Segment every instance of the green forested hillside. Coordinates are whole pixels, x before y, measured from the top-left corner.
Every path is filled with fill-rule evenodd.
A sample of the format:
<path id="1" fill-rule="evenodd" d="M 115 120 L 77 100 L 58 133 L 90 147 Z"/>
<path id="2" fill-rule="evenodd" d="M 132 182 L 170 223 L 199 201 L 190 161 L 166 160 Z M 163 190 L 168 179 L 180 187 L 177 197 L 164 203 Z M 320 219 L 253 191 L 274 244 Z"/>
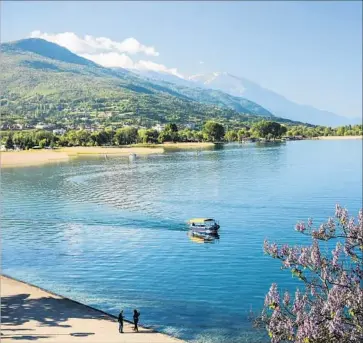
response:
<path id="1" fill-rule="evenodd" d="M 201 103 L 217 105 L 217 106 L 229 108 L 241 113 L 248 113 L 264 117 L 273 117 L 273 114 L 269 111 L 256 103 L 241 97 L 236 97 L 218 90 L 209 89 L 193 87 L 194 88 L 163 81 L 155 81 L 154 82 L 177 92 Z"/>
<path id="2" fill-rule="evenodd" d="M 0 67 L 1 123 L 20 123 L 34 125 L 39 122 L 71 125 L 75 126 L 80 124 L 100 126 L 124 124 L 136 124 L 144 126 L 150 126 L 156 123 L 174 122 L 179 123 L 193 123 L 200 125 L 208 119 L 213 119 L 227 123 L 250 122 L 258 120 L 263 116 L 269 116 L 276 121 L 289 122 L 275 117 L 262 107 L 245 99 L 232 97 L 222 92 L 214 91 L 190 89 L 186 87 L 175 87 L 171 84 L 159 84 L 153 83 L 125 70 L 114 70 L 105 68 L 72 53 L 68 50 L 57 45 L 40 39 L 28 39 L 1 45 L 2 58 Z M 233 107 L 227 102 L 234 102 Z"/>

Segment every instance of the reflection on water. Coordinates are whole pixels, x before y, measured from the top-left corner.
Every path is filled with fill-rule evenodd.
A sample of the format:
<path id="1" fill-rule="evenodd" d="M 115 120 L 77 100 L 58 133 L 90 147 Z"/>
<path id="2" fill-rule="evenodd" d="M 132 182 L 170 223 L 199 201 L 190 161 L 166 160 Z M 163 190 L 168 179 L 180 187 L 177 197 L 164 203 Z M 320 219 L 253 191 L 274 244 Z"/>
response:
<path id="1" fill-rule="evenodd" d="M 197 243 L 214 243 L 220 239 L 220 235 L 218 233 L 200 234 L 190 231 L 189 230 L 188 235 L 189 237 L 192 242 Z"/>
<path id="2" fill-rule="evenodd" d="M 200 151 L 176 151 L 157 156 L 139 156 L 134 160 L 116 157 L 76 160 L 64 164 L 14 169 L 3 169 L 2 174 L 2 262 L 3 272 L 115 314 L 121 308 L 129 309 L 138 308 L 142 311 L 142 323 L 195 342 L 211 343 L 262 342 L 261 334 L 256 332 L 248 319 L 249 311 L 261 308 L 264 296 L 272 282 L 276 281 L 284 288 L 294 288 L 298 280 L 279 270 L 279 263 L 263 255 L 262 246 L 265 237 L 283 243 L 307 243 L 307 238 L 295 233 L 293 229 L 295 222 L 312 216 L 317 223 L 332 215 L 336 201 L 348 207 L 351 213 L 357 212 L 362 202 L 362 147 L 360 141 L 302 141 L 298 142 L 263 144 L 238 144 Z M 214 237 L 211 244 L 193 244 L 197 239 L 188 236 L 187 219 L 196 217 L 213 217 L 221 222 L 220 237 Z M 339 163 L 331 164 L 339 155 Z"/>

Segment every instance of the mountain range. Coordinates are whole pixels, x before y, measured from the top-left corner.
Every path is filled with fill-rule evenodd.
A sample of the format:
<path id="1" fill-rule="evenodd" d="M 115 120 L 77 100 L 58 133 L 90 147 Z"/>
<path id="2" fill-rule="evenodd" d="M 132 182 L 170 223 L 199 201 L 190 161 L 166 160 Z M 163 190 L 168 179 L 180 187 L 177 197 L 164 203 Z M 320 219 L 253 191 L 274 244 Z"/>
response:
<path id="1" fill-rule="evenodd" d="M 226 123 L 252 122 L 267 117 L 280 122 L 295 122 L 277 117 L 263 107 L 249 100 L 213 90 L 201 89 L 197 87 L 190 88 L 178 86 L 167 82 L 152 82 L 146 78 L 125 69 L 116 69 L 106 68 L 73 53 L 65 48 L 42 39 L 33 38 L 2 44 L 1 46 L 2 62 L 0 66 L 1 121 L 24 121 L 33 123 L 43 121 L 58 123 L 67 121 L 77 125 L 83 121 L 92 124 L 101 122 L 106 125 L 115 124 L 135 124 L 143 126 L 151 126 L 157 123 L 174 122 L 183 124 L 192 123 L 201 126 L 206 120 L 213 119 Z"/>
<path id="2" fill-rule="evenodd" d="M 169 74 L 150 71 L 141 71 L 139 73 L 153 80 L 162 80 L 186 87 L 194 87 L 218 90 L 235 97 L 242 97 L 259 104 L 276 116 L 302 122 L 307 122 L 316 125 L 332 126 L 332 127 L 351 124 L 362 124 L 362 118 L 349 118 L 327 111 L 318 109 L 311 106 L 298 104 L 273 91 L 262 87 L 246 78 L 238 77 L 226 72 L 215 72 L 211 73 L 194 75 L 184 79 Z"/>
<path id="3" fill-rule="evenodd" d="M 294 110 L 297 105 L 274 93 L 264 89 L 253 83 L 226 73 L 217 73 L 194 76 L 189 79 L 182 79 L 173 75 L 153 72 L 135 72 L 120 68 L 106 68 L 75 54 L 63 47 L 42 39 L 32 38 L 1 44 L 2 62 L 0 66 L 1 120 L 15 120 L 24 118 L 31 121 L 40 120 L 85 120 L 97 122 L 100 114 L 109 113 L 107 123 L 119 122 L 148 125 L 163 122 L 190 123 L 201 124 L 210 118 L 226 122 L 249 122 L 258 120 L 262 117 L 277 121 L 295 124 L 304 123 L 325 124 L 317 119 L 318 115 L 310 116 Z M 341 117 L 325 114 L 326 124 L 331 125 L 334 120 L 339 126 Z"/>

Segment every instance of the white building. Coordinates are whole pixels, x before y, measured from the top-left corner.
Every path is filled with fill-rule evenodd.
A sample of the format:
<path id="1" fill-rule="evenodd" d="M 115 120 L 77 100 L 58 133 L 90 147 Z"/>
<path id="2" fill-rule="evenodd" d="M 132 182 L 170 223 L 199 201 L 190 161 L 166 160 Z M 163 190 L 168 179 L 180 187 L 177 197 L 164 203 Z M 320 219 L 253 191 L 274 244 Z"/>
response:
<path id="1" fill-rule="evenodd" d="M 53 134 L 58 135 L 64 135 L 66 132 L 66 130 L 62 128 L 60 129 L 55 129 L 51 132 L 53 132 Z"/>
<path id="2" fill-rule="evenodd" d="M 159 132 L 163 131 L 165 129 L 165 125 L 161 124 L 158 124 L 154 126 L 151 128 Z"/>
<path id="3" fill-rule="evenodd" d="M 39 123 L 34 127 L 37 129 L 44 129 L 46 126 L 47 125 L 43 123 Z"/>
<path id="4" fill-rule="evenodd" d="M 194 130 L 196 126 L 195 123 L 187 123 L 186 125 L 185 123 L 185 128 L 193 130 L 193 128 Z"/>

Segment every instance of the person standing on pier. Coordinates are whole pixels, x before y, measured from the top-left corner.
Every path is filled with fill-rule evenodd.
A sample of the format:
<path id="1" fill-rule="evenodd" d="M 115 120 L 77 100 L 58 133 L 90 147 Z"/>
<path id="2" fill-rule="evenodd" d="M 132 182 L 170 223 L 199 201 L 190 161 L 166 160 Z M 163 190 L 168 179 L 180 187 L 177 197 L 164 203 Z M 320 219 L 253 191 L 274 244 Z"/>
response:
<path id="1" fill-rule="evenodd" d="M 133 318 L 134 322 L 134 326 L 133 330 L 137 332 L 138 332 L 138 324 L 140 313 L 141 312 L 138 312 L 135 308 L 134 310 Z"/>
<path id="2" fill-rule="evenodd" d="M 123 310 L 120 311 L 122 312 L 120 312 L 118 317 L 119 327 L 119 333 L 123 333 L 123 320 L 124 322 Z"/>

